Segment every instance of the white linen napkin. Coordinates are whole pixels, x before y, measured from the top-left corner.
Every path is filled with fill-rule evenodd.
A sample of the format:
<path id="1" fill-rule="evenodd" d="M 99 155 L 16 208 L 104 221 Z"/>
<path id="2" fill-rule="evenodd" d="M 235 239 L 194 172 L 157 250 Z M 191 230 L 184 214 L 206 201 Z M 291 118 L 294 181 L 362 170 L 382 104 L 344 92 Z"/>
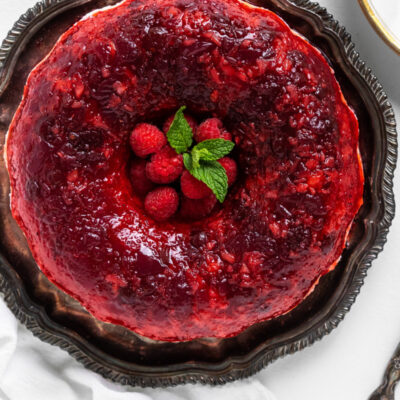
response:
<path id="1" fill-rule="evenodd" d="M 58 348 L 42 342 L 18 322 L 0 297 L 0 400 L 7 400 L 173 400 L 202 400 L 206 399 L 231 400 L 275 400 L 274 396 L 255 378 L 249 379 L 219 387 L 213 387 L 198 385 L 189 385 L 166 389 L 153 389 L 127 388 L 107 381 L 98 375 L 86 369 L 65 352 Z"/>

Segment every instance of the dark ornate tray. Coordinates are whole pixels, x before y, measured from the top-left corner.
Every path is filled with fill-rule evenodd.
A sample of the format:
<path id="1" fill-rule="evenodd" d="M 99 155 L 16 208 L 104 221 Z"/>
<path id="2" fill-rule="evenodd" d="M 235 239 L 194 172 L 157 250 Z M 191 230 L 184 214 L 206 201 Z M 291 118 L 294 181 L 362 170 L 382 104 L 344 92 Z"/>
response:
<path id="1" fill-rule="evenodd" d="M 381 86 L 373 74 L 360 59 L 348 34 L 322 7 L 306 0 L 257 0 L 257 4 L 271 9 L 280 15 L 294 28 L 325 53 L 334 69 L 349 102 L 356 112 L 360 122 L 360 146 L 366 180 L 363 206 L 353 225 L 348 245 L 337 268 L 323 278 L 313 293 L 299 306 L 287 315 L 252 327 L 235 337 L 223 340 L 206 338 L 183 343 L 170 343 L 148 340 L 122 327 L 97 321 L 74 300 L 51 284 L 36 266 L 23 236 L 10 214 L 8 176 L 2 157 L 0 163 L 0 290 L 4 293 L 6 302 L 17 317 L 40 339 L 63 348 L 88 368 L 111 380 L 124 384 L 146 386 L 165 386 L 191 382 L 221 384 L 251 375 L 274 360 L 310 345 L 332 331 L 344 317 L 355 300 L 371 263 L 383 248 L 395 209 L 392 183 L 397 155 L 396 130 L 393 111 Z M 89 11 L 116 2 L 112 0 L 43 0 L 23 15 L 10 32 L 0 50 L 0 142 L 2 148 L 9 123 L 20 100 L 27 75 L 36 63 L 44 57 L 62 32 Z"/>

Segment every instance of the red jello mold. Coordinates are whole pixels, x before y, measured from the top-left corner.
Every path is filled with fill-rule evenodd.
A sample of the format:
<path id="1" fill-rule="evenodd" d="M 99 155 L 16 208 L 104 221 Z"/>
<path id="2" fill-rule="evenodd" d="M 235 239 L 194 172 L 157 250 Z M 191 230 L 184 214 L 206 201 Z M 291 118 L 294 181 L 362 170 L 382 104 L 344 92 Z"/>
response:
<path id="1" fill-rule="evenodd" d="M 113 8 L 97 12 L 77 23 L 63 35 L 50 54 L 30 75 L 23 98 L 9 131 L 6 148 L 11 187 L 11 205 L 13 214 L 25 234 L 38 265 L 50 280 L 79 301 L 97 318 L 124 326 L 142 335 L 156 340 L 179 341 L 203 337 L 229 337 L 256 323 L 287 313 L 309 294 L 322 276 L 334 268 L 343 250 L 348 231 L 362 202 L 363 175 L 358 148 L 358 122 L 347 104 L 332 70 L 321 53 L 293 31 L 276 14 L 236 0 L 128 0 Z M 158 120 L 173 113 L 180 105 L 186 105 L 190 114 L 215 116 L 221 119 L 236 143 L 235 156 L 238 163 L 238 177 L 223 204 L 215 207 L 209 216 L 196 221 L 179 217 L 164 223 L 157 223 L 144 212 L 142 199 L 134 190 L 129 177 L 129 134 L 138 123 Z"/>

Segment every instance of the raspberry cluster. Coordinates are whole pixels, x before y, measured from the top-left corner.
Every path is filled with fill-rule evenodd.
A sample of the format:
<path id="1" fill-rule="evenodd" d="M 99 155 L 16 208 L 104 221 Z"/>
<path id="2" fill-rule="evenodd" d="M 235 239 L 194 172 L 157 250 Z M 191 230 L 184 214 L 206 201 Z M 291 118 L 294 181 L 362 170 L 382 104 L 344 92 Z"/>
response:
<path id="1" fill-rule="evenodd" d="M 186 219 L 202 219 L 211 213 L 217 201 L 215 196 L 209 187 L 192 176 L 184 167 L 182 155 L 178 154 L 168 143 L 166 135 L 173 120 L 173 115 L 166 119 L 161 130 L 156 126 L 146 123 L 137 124 L 130 136 L 130 145 L 135 156 L 130 164 L 129 173 L 134 192 L 144 199 L 144 207 L 147 213 L 156 221 L 165 221 L 179 212 L 180 216 Z M 220 138 L 231 140 L 232 136 L 224 127 L 222 121 L 216 118 L 208 118 L 199 125 L 193 117 L 185 115 L 186 119 L 193 131 L 194 138 L 197 143 L 205 140 Z M 229 187 L 235 182 L 237 174 L 237 164 L 232 158 L 224 157 L 217 161 L 224 167 L 227 174 Z"/>

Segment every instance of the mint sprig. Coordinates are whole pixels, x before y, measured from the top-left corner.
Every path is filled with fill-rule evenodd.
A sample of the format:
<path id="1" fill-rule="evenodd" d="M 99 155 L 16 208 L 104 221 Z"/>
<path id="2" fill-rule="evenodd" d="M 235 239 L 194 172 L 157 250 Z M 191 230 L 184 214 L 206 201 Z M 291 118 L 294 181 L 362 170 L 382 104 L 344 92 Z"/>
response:
<path id="1" fill-rule="evenodd" d="M 215 161 L 222 158 L 228 154 L 232 151 L 234 147 L 234 143 L 230 141 L 223 139 L 208 139 L 194 146 L 192 150 L 192 154 L 196 153 L 200 153 L 203 160 L 208 161 Z"/>
<path id="2" fill-rule="evenodd" d="M 194 164 L 194 161 L 192 155 L 188 153 L 184 153 L 183 156 L 185 168 L 197 179 L 205 183 L 213 192 L 218 200 L 222 203 L 225 199 L 228 189 L 228 181 L 225 169 L 216 161 L 209 161 L 200 159 L 197 168 Z"/>
<path id="3" fill-rule="evenodd" d="M 167 133 L 167 138 L 170 145 L 175 149 L 178 154 L 180 154 L 188 150 L 192 144 L 193 140 L 193 133 L 191 128 L 184 116 L 183 111 L 187 108 L 182 105 L 176 113 L 173 120 Z"/>
<path id="4" fill-rule="evenodd" d="M 206 149 L 202 149 L 196 150 L 195 147 L 194 147 L 191 152 L 193 166 L 197 169 L 200 165 L 200 160 L 203 159 L 203 160 L 209 157 L 209 151 Z"/>
<path id="5" fill-rule="evenodd" d="M 223 139 L 212 139 L 206 140 L 197 144 L 191 149 L 193 141 L 193 133 L 191 128 L 184 116 L 183 112 L 186 107 L 182 106 L 177 112 L 171 125 L 167 133 L 167 138 L 170 145 L 175 149 L 178 154 L 183 154 L 184 165 L 191 175 L 203 182 L 209 187 L 221 203 L 224 201 L 228 191 L 228 180 L 225 169 L 217 161 L 231 152 L 235 145 L 233 142 Z"/>

